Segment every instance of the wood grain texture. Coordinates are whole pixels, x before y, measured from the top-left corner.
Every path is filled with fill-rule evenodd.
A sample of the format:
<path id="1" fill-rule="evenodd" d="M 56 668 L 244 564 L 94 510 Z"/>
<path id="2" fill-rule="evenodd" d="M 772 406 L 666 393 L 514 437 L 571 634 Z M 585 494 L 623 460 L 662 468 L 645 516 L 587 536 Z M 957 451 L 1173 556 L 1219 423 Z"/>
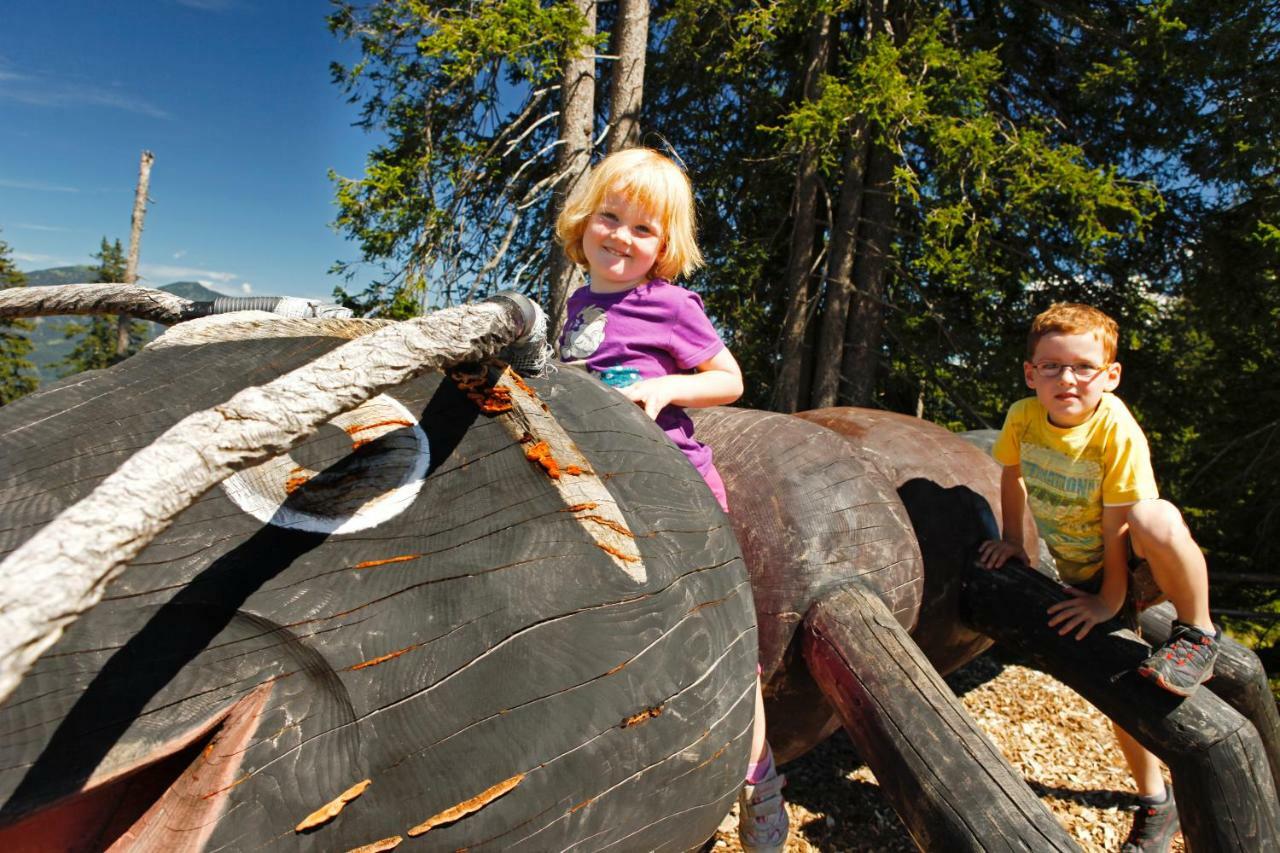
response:
<path id="1" fill-rule="evenodd" d="M 970 625 L 1017 649 L 1036 667 L 1065 683 L 1126 730 L 1170 768 L 1187 848 L 1199 851 L 1255 851 L 1280 849 L 1280 806 L 1264 748 L 1253 725 L 1208 689 L 1201 689 L 1185 700 L 1166 692 L 1137 675 L 1136 667 L 1150 653 L 1150 647 L 1113 621 L 1093 630 L 1082 640 L 1061 636 L 1047 627 L 1047 607 L 1065 597 L 1059 585 L 1021 564 L 1013 561 L 998 571 L 984 571 L 976 567 L 966 574 L 963 595 L 964 616 Z"/>
<path id="2" fill-rule="evenodd" d="M 502 424 L 482 414 L 452 382 L 435 375 L 416 378 L 388 392 L 417 418 L 429 441 L 430 464 L 413 504 L 376 527 L 349 534 L 310 533 L 264 524 L 241 510 L 221 488 L 208 491 L 135 557 L 96 605 L 41 657 L 0 711 L 0 832 L 74 794 L 143 773 L 158 757 L 193 741 L 242 697 L 267 684 L 271 690 L 210 832 L 206 850 L 342 850 L 383 843 L 521 773 L 520 785 L 459 819 L 402 844 L 403 849 L 688 849 L 710 836 L 740 786 L 749 745 L 756 642 L 746 572 L 730 527 L 696 472 L 636 406 L 594 381 L 569 370 L 530 385 L 604 482 L 631 531 L 648 573 L 642 585 L 621 573 Z M 159 433 L 186 415 L 325 353 L 341 341 L 300 337 L 170 348 L 141 354 L 108 371 L 75 377 L 0 410 L 0 554 L 11 552 Z M 357 448 L 343 431 L 323 429 L 292 451 L 307 468 L 337 477 L 373 465 L 400 430 Z M 373 783 L 330 822 L 297 834 L 297 822 L 364 778 Z M 622 723 L 655 706 L 664 709 L 639 726 Z"/>
<path id="3" fill-rule="evenodd" d="M 839 711 L 845 727 L 920 850 L 973 851 L 1010 850 L 1076 850 L 1075 843 L 985 735 L 874 592 L 853 583 L 815 603 L 804 625 L 804 652 L 809 668 Z"/>
<path id="4" fill-rule="evenodd" d="M 715 463 L 725 483 L 732 522 L 749 568 L 760 633 L 760 652 L 771 746 L 781 762 L 803 754 L 833 732 L 840 723 L 817 684 L 810 678 L 800 651 L 798 630 L 813 601 L 856 580 L 877 593 L 903 626 L 912 626 L 920 609 L 922 565 L 911 531 L 910 521 L 891 484 L 878 471 L 856 457 L 838 434 L 791 416 L 725 407 L 694 411 L 697 438 L 713 447 Z"/>

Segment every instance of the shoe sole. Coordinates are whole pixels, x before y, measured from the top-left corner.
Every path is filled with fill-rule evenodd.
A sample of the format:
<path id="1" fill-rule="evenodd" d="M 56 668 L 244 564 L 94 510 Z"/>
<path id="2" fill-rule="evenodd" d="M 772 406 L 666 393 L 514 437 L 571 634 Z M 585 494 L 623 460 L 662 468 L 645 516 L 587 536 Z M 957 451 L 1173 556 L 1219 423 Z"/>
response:
<path id="1" fill-rule="evenodd" d="M 1137 669 L 1138 674 L 1157 685 L 1168 692 L 1185 698 L 1193 695 L 1200 685 L 1205 683 L 1212 679 L 1214 673 L 1212 665 L 1198 682 L 1188 688 L 1184 688 L 1168 681 L 1157 671 L 1149 667 L 1142 666 Z"/>

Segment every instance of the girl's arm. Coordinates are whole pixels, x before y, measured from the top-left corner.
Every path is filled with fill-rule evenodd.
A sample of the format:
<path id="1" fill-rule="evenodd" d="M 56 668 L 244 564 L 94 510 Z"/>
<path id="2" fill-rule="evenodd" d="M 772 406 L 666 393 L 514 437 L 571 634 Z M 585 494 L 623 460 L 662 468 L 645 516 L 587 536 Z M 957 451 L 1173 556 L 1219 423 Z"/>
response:
<path id="1" fill-rule="evenodd" d="M 697 408 L 731 403 L 739 398 L 744 390 L 741 369 L 727 346 L 710 359 L 698 365 L 694 374 L 674 374 L 642 380 L 622 389 L 624 396 L 642 406 L 651 418 L 656 419 L 661 410 L 668 405 Z"/>

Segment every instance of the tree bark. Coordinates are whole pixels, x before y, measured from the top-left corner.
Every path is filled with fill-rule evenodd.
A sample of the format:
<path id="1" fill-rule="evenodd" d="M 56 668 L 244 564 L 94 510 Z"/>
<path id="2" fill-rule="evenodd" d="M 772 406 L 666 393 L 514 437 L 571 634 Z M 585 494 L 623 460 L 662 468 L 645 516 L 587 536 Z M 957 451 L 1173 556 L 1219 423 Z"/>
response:
<path id="1" fill-rule="evenodd" d="M 886 271 L 894 213 L 892 186 L 893 153 L 883 144 L 872 143 L 869 154 L 862 222 L 859 232 L 859 246 L 853 269 L 854 297 L 846 327 L 839 393 L 841 405 L 869 406 L 874 396 L 884 314 Z"/>
<path id="2" fill-rule="evenodd" d="M 792 206 L 793 220 L 790 252 L 785 285 L 787 304 L 780 341 L 780 359 L 772 396 L 772 409 L 789 414 L 807 406 L 808 390 L 801 388 L 805 334 L 815 289 L 811 273 L 817 229 L 817 203 L 819 175 L 817 152 L 807 145 L 802 152 L 798 166 Z M 816 20 L 811 31 L 802 94 L 804 101 L 816 100 L 819 95 L 818 82 L 828 63 L 832 32 L 830 15 L 822 14 Z"/>
<path id="3" fill-rule="evenodd" d="M 582 179 L 590 163 L 594 124 L 595 62 L 592 48 L 588 45 L 566 62 L 562 83 L 562 97 L 560 121 L 560 138 L 564 144 L 558 149 L 557 164 L 560 184 L 552 211 L 555 216 Z M 564 322 L 565 304 L 569 293 L 581 279 L 581 273 L 573 262 L 561 251 L 554 251 L 549 272 L 550 283 L 547 310 L 551 342 L 557 341 Z M 596 0 L 574 0 L 575 6 L 585 19 L 585 30 L 590 35 L 596 34 Z"/>
<path id="4" fill-rule="evenodd" d="M 146 209 L 150 172 L 154 159 L 152 152 L 145 150 L 141 153 L 139 173 L 131 222 L 131 235 L 124 282 L 130 285 L 136 284 L 140 241 Z M 122 314 L 118 316 L 116 352 L 117 358 L 123 358 L 128 352 L 130 316 Z"/>
<path id="5" fill-rule="evenodd" d="M 861 123 L 845 156 L 844 171 L 829 255 L 825 299 L 814 361 L 815 366 L 810 401 L 811 408 L 825 408 L 837 405 L 845 336 L 853 290 L 852 271 L 856 254 L 858 230 L 863 201 L 863 193 L 869 146 L 864 122 Z"/>
<path id="6" fill-rule="evenodd" d="M 611 51 L 617 58 L 610 77 L 609 119 L 610 125 L 604 149 L 609 153 L 636 146 L 640 139 L 639 117 L 643 98 L 644 77 L 649 25 L 649 0 L 619 0 Z"/>

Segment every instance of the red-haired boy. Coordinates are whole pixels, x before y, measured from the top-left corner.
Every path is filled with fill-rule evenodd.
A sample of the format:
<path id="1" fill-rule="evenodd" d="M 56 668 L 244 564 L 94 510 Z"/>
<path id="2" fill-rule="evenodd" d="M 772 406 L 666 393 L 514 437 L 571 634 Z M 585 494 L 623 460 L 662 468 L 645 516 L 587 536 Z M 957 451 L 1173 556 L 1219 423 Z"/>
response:
<path id="1" fill-rule="evenodd" d="M 1049 625 L 1080 640 L 1096 625 L 1119 614 L 1128 600 L 1139 609 L 1156 601 L 1133 601 L 1129 574 L 1145 561 L 1162 597 L 1173 603 L 1177 613 L 1170 639 L 1138 667 L 1141 674 L 1168 691 L 1187 697 L 1213 673 L 1218 633 L 1210 618 L 1206 562 L 1176 507 L 1158 497 L 1146 437 L 1126 407 L 1113 393 L 1122 375 L 1117 356 L 1118 324 L 1093 306 L 1059 302 L 1036 317 L 1029 334 L 1024 376 L 1035 395 L 1013 404 L 991 453 L 1002 466 L 1002 540 L 984 542 L 979 557 L 985 568 L 997 569 L 1012 557 L 1028 561 L 1021 538 L 1023 507 L 1029 504 L 1040 533 L 1052 554 L 1071 598 L 1050 607 Z M 1116 737 L 1137 785 L 1141 804 L 1123 851 L 1166 851 L 1179 826 L 1172 793 L 1165 788 L 1158 759 L 1117 726 Z"/>

